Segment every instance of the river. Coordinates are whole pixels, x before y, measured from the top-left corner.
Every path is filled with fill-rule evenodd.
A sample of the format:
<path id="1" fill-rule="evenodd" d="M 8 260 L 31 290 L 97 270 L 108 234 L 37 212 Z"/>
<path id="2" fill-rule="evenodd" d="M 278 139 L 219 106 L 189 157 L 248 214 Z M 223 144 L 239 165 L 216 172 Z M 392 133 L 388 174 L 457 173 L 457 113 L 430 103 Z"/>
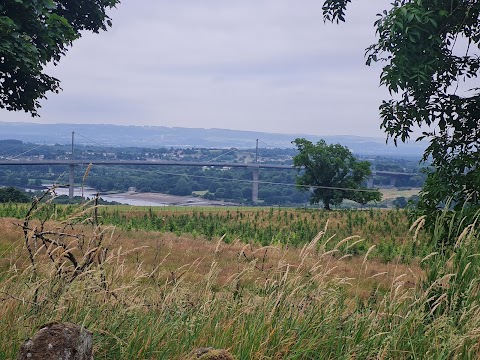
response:
<path id="1" fill-rule="evenodd" d="M 199 197 L 187 196 L 178 196 L 160 193 L 154 193 L 124 192 L 122 193 L 100 194 L 101 198 L 107 201 L 136 206 L 156 206 L 160 207 L 169 206 L 235 206 L 239 204 L 213 200 L 207 200 Z M 95 197 L 98 191 L 92 188 L 84 187 L 83 190 L 83 197 L 87 198 L 91 198 Z M 66 187 L 62 187 L 55 190 L 57 195 L 68 195 L 70 190 Z M 75 187 L 74 192 L 74 196 L 82 196 L 82 189 L 79 187 Z M 44 187 L 53 186 L 50 184 L 45 184 Z M 24 189 L 28 191 L 38 191 L 31 189 Z"/>

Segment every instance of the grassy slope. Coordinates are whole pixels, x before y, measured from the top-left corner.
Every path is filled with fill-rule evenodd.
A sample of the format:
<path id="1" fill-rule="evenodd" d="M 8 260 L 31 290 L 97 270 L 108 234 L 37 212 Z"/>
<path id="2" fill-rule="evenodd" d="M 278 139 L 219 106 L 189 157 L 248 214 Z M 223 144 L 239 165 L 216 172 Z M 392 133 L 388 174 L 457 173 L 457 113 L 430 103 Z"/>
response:
<path id="1" fill-rule="evenodd" d="M 0 286 L 0 359 L 13 359 L 20 342 L 42 324 L 55 320 L 82 323 L 95 333 L 96 358 L 117 359 L 180 359 L 194 347 L 210 346 L 228 348 L 240 359 L 383 358 L 403 359 L 416 358 L 476 358 L 478 354 L 480 319 L 477 275 L 480 263 L 474 255 L 480 250 L 475 233 L 466 231 L 461 236 L 455 253 L 434 254 L 423 260 L 424 270 L 420 269 L 418 256 L 385 258 L 381 253 L 375 253 L 383 238 L 372 238 L 365 253 L 352 252 L 358 245 L 356 238 L 343 241 L 323 234 L 310 243 L 301 242 L 296 246 L 287 243 L 264 247 L 233 240 L 226 244 L 215 236 L 210 240 L 204 237 L 143 229 L 117 230 L 81 225 L 67 231 L 84 234 L 83 239 L 98 239 L 98 234 L 104 234 L 103 247 L 110 249 L 101 263 L 95 262 L 87 272 L 70 284 L 65 282 L 69 270 L 62 257 L 52 264 L 40 248 L 35 259 L 37 270 L 35 276 L 23 246 L 21 228 L 13 225 L 14 219 L 1 219 L 0 224 L 1 281 Z M 257 216 L 257 229 L 273 224 L 275 229 L 286 228 L 283 213 L 267 210 Z M 391 224 L 403 228 L 392 243 L 399 254 L 412 243 L 412 236 L 405 232 L 406 218 L 392 218 Z M 130 208 L 118 210 L 127 214 L 127 218 L 147 219 L 144 224 L 151 223 L 151 213 Z M 300 211 L 292 220 L 299 223 L 307 219 L 324 227 L 324 223 L 310 213 Z M 381 220 L 386 223 L 391 215 L 387 211 L 372 220 L 368 212 L 357 212 L 349 217 L 364 216 L 367 223 Z M 217 222 L 240 222 L 240 215 L 214 210 L 220 217 Z M 330 228 L 348 222 L 348 212 L 331 215 Z M 257 211 L 246 209 L 243 216 L 253 220 Z M 53 222 L 46 225 L 57 232 L 59 223 Z M 79 252 L 78 243 L 71 243 L 71 252 Z M 178 215 L 157 213 L 155 219 Z M 36 303 L 31 303 L 36 287 L 38 291 Z M 59 267 L 66 272 L 63 278 L 58 276 Z M 365 223 L 356 228 L 369 230 Z"/>

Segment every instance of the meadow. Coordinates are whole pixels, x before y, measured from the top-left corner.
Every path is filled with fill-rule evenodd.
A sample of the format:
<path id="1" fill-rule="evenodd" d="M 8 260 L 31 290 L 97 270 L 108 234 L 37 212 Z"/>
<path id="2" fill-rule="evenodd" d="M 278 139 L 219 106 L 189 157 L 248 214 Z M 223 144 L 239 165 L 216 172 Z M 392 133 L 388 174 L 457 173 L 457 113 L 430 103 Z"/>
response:
<path id="1" fill-rule="evenodd" d="M 412 222 L 403 210 L 324 211 L 320 210 L 264 208 L 163 208 L 99 207 L 92 203 L 81 206 L 55 206 L 46 202 L 31 206 L 7 204 L 0 207 L 0 359 L 13 359 L 22 341 L 33 334 L 40 325 L 53 321 L 69 321 L 84 325 L 94 333 L 96 359 L 184 359 L 193 348 L 210 346 L 227 349 L 239 359 L 366 359 L 373 358 L 406 359 L 424 358 L 447 359 L 457 358 L 474 359 L 480 354 L 480 320 L 478 272 L 480 266 L 478 234 L 475 226 L 461 225 L 462 214 L 442 214 L 434 234 L 422 231 L 422 219 Z M 457 240 L 451 247 L 438 247 L 446 231 Z"/>
<path id="2" fill-rule="evenodd" d="M 146 207 L 123 206 L 107 206 L 98 208 L 98 218 L 103 225 L 112 225 L 123 231 L 138 231 L 172 233 L 178 236 L 184 235 L 210 240 L 222 238 L 225 243 L 239 242 L 264 246 L 271 245 L 298 248 L 311 241 L 319 232 L 323 232 L 323 237 L 329 240 L 326 246 L 329 251 L 339 242 L 348 237 L 353 237 L 350 241 L 345 242 L 342 249 L 348 248 L 348 253 L 355 255 L 363 255 L 374 244 L 373 257 L 381 257 L 385 263 L 400 257 L 402 262 L 408 262 L 417 257 L 425 256 L 429 250 L 423 233 L 417 234 L 418 242 L 407 241 L 410 227 L 413 223 L 406 211 L 397 209 L 389 210 L 381 209 L 324 211 L 320 209 L 247 207 Z M 68 218 L 75 210 L 75 206 L 52 205 L 42 208 L 36 217 L 43 218 Z M 0 216 L 21 218 L 27 213 L 28 205 L 16 204 L 0 204 Z"/>

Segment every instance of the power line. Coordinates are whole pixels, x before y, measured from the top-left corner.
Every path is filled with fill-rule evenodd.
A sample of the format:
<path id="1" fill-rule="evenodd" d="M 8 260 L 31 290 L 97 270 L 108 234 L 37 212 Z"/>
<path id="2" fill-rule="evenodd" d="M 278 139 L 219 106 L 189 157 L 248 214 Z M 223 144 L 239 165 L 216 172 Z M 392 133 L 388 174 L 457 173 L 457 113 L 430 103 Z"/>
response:
<path id="1" fill-rule="evenodd" d="M 325 189 L 345 191 L 364 192 L 377 192 L 377 189 L 365 189 L 345 188 L 339 187 L 319 186 L 301 185 L 297 184 L 285 183 L 274 182 L 264 181 L 258 181 L 259 184 L 270 185 L 294 187 L 300 187 L 308 189 Z M 146 170 L 135 169 L 135 172 L 152 173 L 159 173 L 164 175 L 179 176 L 184 176 L 198 178 L 203 178 L 215 180 L 228 181 L 235 182 L 252 184 L 254 180 L 240 179 L 235 179 L 218 177 L 203 175 L 193 175 L 185 173 L 173 173 L 164 171 Z"/>

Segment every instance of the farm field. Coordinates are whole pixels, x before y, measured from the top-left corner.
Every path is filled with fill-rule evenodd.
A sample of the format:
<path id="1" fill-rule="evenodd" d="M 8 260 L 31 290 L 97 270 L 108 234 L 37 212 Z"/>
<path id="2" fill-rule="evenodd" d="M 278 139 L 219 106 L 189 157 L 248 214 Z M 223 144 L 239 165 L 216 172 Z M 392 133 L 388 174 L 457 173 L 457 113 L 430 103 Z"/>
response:
<path id="1" fill-rule="evenodd" d="M 351 237 L 345 244 L 344 248 L 348 247 L 348 253 L 354 255 L 364 255 L 371 246 L 375 245 L 371 255 L 381 257 L 385 263 L 401 256 L 403 262 L 407 262 L 416 257 L 426 255 L 428 250 L 422 233 L 417 234 L 417 241 L 412 241 L 413 234 L 409 234 L 411 223 L 405 210 L 386 210 L 382 209 L 326 211 L 317 209 L 230 207 L 196 207 L 192 208 L 178 207 L 144 207 L 122 206 L 105 206 L 98 209 L 99 221 L 106 225 L 112 225 L 121 230 L 131 230 L 158 231 L 162 233 L 172 233 L 178 235 L 188 235 L 194 238 L 198 237 L 213 241 L 221 237 L 225 243 L 237 242 L 248 244 L 265 245 L 277 245 L 298 248 L 311 241 L 318 233 L 323 232 L 323 238 L 328 240 L 325 246 L 330 249 L 343 239 Z M 0 215 L 21 218 L 26 213 L 27 205 L 0 205 Z M 55 213 L 59 216 L 68 216 L 72 210 L 72 206 L 52 206 L 40 216 L 47 218 Z"/>
<path id="2" fill-rule="evenodd" d="M 380 192 L 382 193 L 382 198 L 383 200 L 390 199 L 394 199 L 398 197 L 403 197 L 408 198 L 412 196 L 418 195 L 420 192 L 421 188 L 410 188 L 406 189 L 390 188 L 380 188 Z"/>
<path id="3" fill-rule="evenodd" d="M 187 208 L 85 207 L 41 205 L 32 209 L 31 217 L 25 218 L 27 205 L 0 205 L 0 302 L 0 359 L 14 359 L 20 343 L 41 325 L 53 321 L 68 321 L 85 325 L 94 333 L 96 359 L 184 359 L 193 348 L 210 346 L 227 349 L 239 359 L 407 358 L 476 358 L 479 352 L 478 282 L 475 275 L 480 265 L 470 255 L 476 253 L 479 247 L 474 230 L 459 232 L 459 244 L 465 245 L 453 255 L 433 252 L 431 236 L 411 224 L 406 212 L 399 210 L 332 211 L 295 209 L 253 208 Z"/>

